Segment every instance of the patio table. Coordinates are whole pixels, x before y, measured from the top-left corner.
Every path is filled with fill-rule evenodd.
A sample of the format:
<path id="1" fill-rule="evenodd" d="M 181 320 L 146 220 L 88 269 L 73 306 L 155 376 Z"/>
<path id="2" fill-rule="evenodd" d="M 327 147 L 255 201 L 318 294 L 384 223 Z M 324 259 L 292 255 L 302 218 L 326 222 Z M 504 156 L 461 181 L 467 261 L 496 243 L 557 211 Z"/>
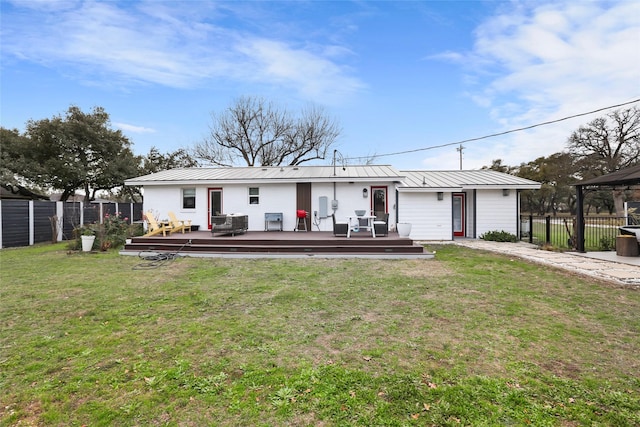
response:
<path id="1" fill-rule="evenodd" d="M 375 232 L 375 228 L 373 222 L 377 216 L 369 215 L 363 215 L 361 216 L 353 215 L 347 217 L 349 226 L 347 233 L 347 238 L 351 238 L 352 224 L 352 220 L 356 220 L 359 224 L 359 219 L 363 219 L 367 220 L 367 225 L 362 225 L 358 225 L 358 229 L 363 228 L 367 230 L 370 230 L 373 238 L 376 238 Z"/>

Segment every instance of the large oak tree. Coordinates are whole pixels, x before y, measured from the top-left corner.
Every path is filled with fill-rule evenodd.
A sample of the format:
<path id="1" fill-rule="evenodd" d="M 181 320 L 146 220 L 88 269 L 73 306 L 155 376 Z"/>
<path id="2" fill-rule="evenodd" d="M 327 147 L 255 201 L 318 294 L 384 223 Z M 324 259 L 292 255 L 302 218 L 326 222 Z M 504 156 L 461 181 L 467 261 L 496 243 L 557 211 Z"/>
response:
<path id="1" fill-rule="evenodd" d="M 640 160 L 640 109 L 633 107 L 628 109 L 614 111 L 603 117 L 597 118 L 572 133 L 568 140 L 568 149 L 577 160 L 578 168 L 583 179 L 588 179 L 613 172 L 637 164 Z M 619 214 L 623 210 L 624 194 L 622 189 L 614 189 L 613 194 L 616 210 Z"/>
<path id="2" fill-rule="evenodd" d="M 10 146 L 5 147 L 8 151 L 2 158 L 12 160 L 6 167 L 14 174 L 23 178 L 38 186 L 62 191 L 61 200 L 66 200 L 79 189 L 84 190 L 86 202 L 93 199 L 98 190 L 109 190 L 122 185 L 125 179 L 136 176 L 139 159 L 132 154 L 129 140 L 118 130 L 111 129 L 109 116 L 102 107 L 96 107 L 89 113 L 85 113 L 76 106 L 71 106 L 63 116 L 56 116 L 50 119 L 32 120 L 27 122 L 25 131 L 21 138 L 13 138 Z"/>

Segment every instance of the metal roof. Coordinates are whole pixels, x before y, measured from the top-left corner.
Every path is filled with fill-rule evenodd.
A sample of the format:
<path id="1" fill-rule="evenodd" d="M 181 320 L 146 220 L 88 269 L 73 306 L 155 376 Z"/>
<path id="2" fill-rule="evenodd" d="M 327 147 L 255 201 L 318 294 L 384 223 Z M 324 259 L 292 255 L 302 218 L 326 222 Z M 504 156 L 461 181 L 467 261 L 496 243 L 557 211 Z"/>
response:
<path id="1" fill-rule="evenodd" d="M 219 184 L 280 182 L 335 182 L 378 181 L 382 182 L 395 181 L 400 181 L 405 178 L 398 170 L 388 165 L 364 165 L 350 166 L 335 165 L 337 166 L 305 166 L 261 167 L 232 167 L 172 169 L 126 180 L 124 185 L 142 185 L 193 184 L 214 182 Z"/>
<path id="2" fill-rule="evenodd" d="M 459 191 L 467 189 L 539 189 L 541 185 L 537 182 L 512 175 L 491 170 L 460 170 L 456 171 L 401 171 L 405 178 L 397 190 L 402 191 Z"/>
<path id="3" fill-rule="evenodd" d="M 587 186 L 592 185 L 596 186 L 601 185 L 605 186 L 610 185 L 614 186 L 617 185 L 627 185 L 640 184 L 640 164 L 634 166 L 619 170 L 609 174 L 604 175 L 573 184 L 576 186 Z"/>

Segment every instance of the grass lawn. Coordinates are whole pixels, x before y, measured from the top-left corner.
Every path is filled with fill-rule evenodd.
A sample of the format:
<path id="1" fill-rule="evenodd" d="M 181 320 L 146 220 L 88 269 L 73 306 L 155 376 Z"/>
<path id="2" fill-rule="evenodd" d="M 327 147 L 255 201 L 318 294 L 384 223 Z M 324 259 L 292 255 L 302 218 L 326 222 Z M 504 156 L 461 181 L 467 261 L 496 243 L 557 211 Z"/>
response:
<path id="1" fill-rule="evenodd" d="M 494 426 L 640 426 L 640 293 L 519 260 L 456 246 L 430 246 L 438 252 L 433 260 L 212 259 L 182 258 L 154 269 L 136 268 L 141 260 L 111 253 L 67 253 L 64 244 L 0 250 L 0 425 L 45 425 L 306 426 L 379 425 L 392 426 Z"/>

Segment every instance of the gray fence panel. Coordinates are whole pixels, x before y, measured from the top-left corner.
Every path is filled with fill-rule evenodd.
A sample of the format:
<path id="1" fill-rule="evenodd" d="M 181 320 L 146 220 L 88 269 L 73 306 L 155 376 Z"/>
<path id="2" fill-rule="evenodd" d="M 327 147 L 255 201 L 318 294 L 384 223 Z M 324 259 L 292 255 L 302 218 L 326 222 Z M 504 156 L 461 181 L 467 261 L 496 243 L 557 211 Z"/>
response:
<path id="1" fill-rule="evenodd" d="M 83 221 L 84 225 L 86 225 L 100 222 L 100 204 L 90 204 L 92 203 L 84 205 L 83 210 Z"/>
<path id="2" fill-rule="evenodd" d="M 73 230 L 80 225 L 80 208 L 81 204 L 77 202 L 65 202 L 63 205 L 63 240 L 70 240 L 74 238 L 73 234 Z"/>
<path id="3" fill-rule="evenodd" d="M 139 222 L 143 221 L 142 203 L 135 203 L 133 206 L 133 221 L 135 222 Z"/>
<path id="4" fill-rule="evenodd" d="M 29 246 L 29 201 L 25 200 L 1 200 L 2 206 L 2 247 L 12 247 Z"/>
<path id="5" fill-rule="evenodd" d="M 103 203 L 102 206 L 103 213 L 103 217 L 107 215 L 112 216 L 116 215 L 117 211 L 116 210 L 116 204 L 114 203 Z"/>
<path id="6" fill-rule="evenodd" d="M 53 241 L 52 219 L 56 214 L 56 206 L 55 202 L 47 201 L 34 201 L 33 205 L 34 217 L 34 243 L 49 242 Z"/>
<path id="7" fill-rule="evenodd" d="M 0 201 L 2 209 L 2 222 L 0 228 L 2 247 L 12 247 L 29 246 L 30 242 L 29 205 L 29 200 L 18 200 L 4 199 Z M 33 243 L 53 241 L 53 231 L 50 218 L 54 217 L 57 213 L 59 202 L 51 201 L 33 201 Z M 62 240 L 74 239 L 73 230 L 80 225 L 81 215 L 81 203 L 75 202 L 63 202 L 62 206 L 62 218 L 58 218 L 58 225 L 62 224 Z M 92 203 L 83 209 L 84 224 L 89 224 L 100 221 L 100 203 Z M 142 219 L 142 203 L 133 203 L 133 220 L 138 221 Z M 127 203 L 117 204 L 123 218 L 131 216 L 131 204 Z M 103 203 L 103 213 L 116 214 L 116 203 Z"/>
<path id="8" fill-rule="evenodd" d="M 119 203 L 118 206 L 118 213 L 119 211 L 121 219 L 127 218 L 127 223 L 131 223 L 132 214 L 131 210 L 131 204 L 129 203 Z"/>

